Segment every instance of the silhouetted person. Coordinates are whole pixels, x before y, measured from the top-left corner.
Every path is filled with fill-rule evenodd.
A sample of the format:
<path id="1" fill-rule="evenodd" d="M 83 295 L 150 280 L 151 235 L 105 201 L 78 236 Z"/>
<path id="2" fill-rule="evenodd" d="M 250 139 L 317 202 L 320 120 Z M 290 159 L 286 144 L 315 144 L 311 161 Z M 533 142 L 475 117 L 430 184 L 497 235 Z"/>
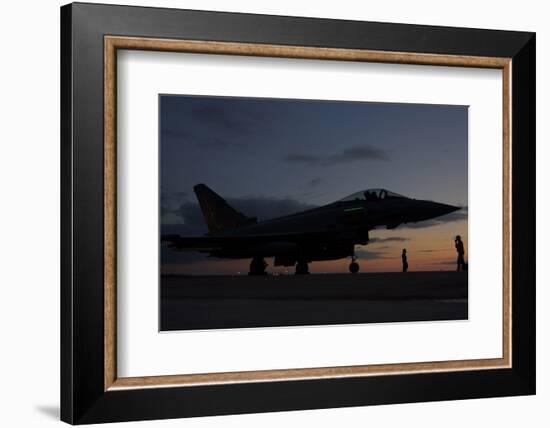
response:
<path id="1" fill-rule="evenodd" d="M 407 253 L 406 249 L 403 249 L 402 254 L 402 264 L 403 272 L 407 272 L 408 268 Z"/>
<path id="2" fill-rule="evenodd" d="M 457 260 L 457 271 L 464 270 L 465 270 L 464 250 L 464 246 L 462 241 L 460 235 L 457 235 L 455 239 L 455 247 L 458 255 Z"/>

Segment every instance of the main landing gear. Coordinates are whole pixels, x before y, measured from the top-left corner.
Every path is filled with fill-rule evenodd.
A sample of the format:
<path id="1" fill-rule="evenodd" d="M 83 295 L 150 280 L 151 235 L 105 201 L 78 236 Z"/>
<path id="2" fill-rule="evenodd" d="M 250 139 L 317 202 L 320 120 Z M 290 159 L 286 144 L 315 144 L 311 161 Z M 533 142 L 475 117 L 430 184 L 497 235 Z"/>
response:
<path id="1" fill-rule="evenodd" d="M 355 254 L 356 253 L 352 254 L 352 260 L 349 266 L 349 271 L 353 274 L 357 273 L 359 270 L 359 265 L 356 261 L 357 258 Z"/>
<path id="2" fill-rule="evenodd" d="M 309 274 L 309 269 L 307 261 L 303 260 L 298 260 L 296 264 L 295 270 L 295 274 L 298 275 Z"/>
<path id="3" fill-rule="evenodd" d="M 267 275 L 267 272 L 265 270 L 268 265 L 265 261 L 263 257 L 254 257 L 251 262 L 250 265 L 250 270 L 248 275 Z"/>

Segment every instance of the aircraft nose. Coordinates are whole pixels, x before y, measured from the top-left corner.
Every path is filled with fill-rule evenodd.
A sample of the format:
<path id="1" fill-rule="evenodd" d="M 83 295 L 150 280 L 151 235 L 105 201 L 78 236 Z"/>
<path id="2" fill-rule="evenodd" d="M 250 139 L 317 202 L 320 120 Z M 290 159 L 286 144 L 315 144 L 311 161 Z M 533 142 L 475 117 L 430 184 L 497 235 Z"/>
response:
<path id="1" fill-rule="evenodd" d="M 438 213 L 434 216 L 440 216 L 448 214 L 457 211 L 461 209 L 461 207 L 459 207 L 451 205 L 439 203 L 434 203 L 435 206 L 433 208 L 435 213 Z"/>
<path id="2" fill-rule="evenodd" d="M 414 211 L 413 220 L 415 222 L 426 220 L 438 217 L 457 211 L 461 209 L 461 207 L 430 201 L 418 201 Z"/>

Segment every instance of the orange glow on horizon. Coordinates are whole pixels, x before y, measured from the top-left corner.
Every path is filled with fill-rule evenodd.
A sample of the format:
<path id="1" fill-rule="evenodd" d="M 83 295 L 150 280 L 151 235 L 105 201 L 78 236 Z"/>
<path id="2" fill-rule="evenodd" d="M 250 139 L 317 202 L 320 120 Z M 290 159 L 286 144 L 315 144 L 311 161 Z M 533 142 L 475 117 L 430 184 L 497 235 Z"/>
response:
<path id="1" fill-rule="evenodd" d="M 409 271 L 447 271 L 456 269 L 457 254 L 454 245 L 454 239 L 456 235 L 461 235 L 466 251 L 466 262 L 468 255 L 467 247 L 468 229 L 466 219 L 432 226 L 428 228 L 407 228 L 391 230 L 380 229 L 371 231 L 371 243 L 365 246 L 355 248 L 359 257 L 357 261 L 360 265 L 360 272 L 396 272 L 402 270 L 401 253 L 403 248 L 407 248 Z M 184 264 L 166 264 L 162 266 L 162 274 L 191 275 L 248 275 L 250 260 L 240 259 L 236 260 L 211 258 Z M 350 261 L 350 257 L 338 260 L 311 262 L 309 268 L 311 273 L 347 273 Z M 294 267 L 273 266 L 273 258 L 265 259 L 269 265 L 267 269 L 267 273 L 286 274 L 294 274 Z"/>

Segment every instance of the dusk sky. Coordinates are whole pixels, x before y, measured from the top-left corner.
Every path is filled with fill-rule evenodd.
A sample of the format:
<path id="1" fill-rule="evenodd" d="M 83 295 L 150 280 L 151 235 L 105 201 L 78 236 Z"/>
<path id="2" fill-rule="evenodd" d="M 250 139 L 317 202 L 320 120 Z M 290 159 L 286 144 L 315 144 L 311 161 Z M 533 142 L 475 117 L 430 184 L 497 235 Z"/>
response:
<path id="1" fill-rule="evenodd" d="M 408 248 L 409 270 L 447 270 L 456 268 L 456 253 L 453 246 L 454 235 L 460 234 L 467 245 L 468 162 L 468 106 L 343 102 L 329 101 L 160 95 L 161 233 L 177 233 L 183 236 L 200 236 L 207 231 L 192 188 L 197 182 L 206 184 L 245 215 L 263 220 L 334 202 L 352 193 L 369 188 L 384 188 L 411 197 L 458 205 L 465 209 L 437 219 L 413 225 L 405 225 L 393 230 L 378 229 L 371 232 L 371 244 L 359 249 L 358 254 L 362 272 L 401 270 L 401 248 Z M 176 252 L 163 247 L 161 251 L 162 273 L 203 274 L 246 274 L 250 260 L 217 260 L 200 254 Z M 350 258 L 335 261 L 310 263 L 310 272 L 347 272 Z M 269 272 L 294 272 L 287 268 L 274 268 L 269 258 Z"/>

